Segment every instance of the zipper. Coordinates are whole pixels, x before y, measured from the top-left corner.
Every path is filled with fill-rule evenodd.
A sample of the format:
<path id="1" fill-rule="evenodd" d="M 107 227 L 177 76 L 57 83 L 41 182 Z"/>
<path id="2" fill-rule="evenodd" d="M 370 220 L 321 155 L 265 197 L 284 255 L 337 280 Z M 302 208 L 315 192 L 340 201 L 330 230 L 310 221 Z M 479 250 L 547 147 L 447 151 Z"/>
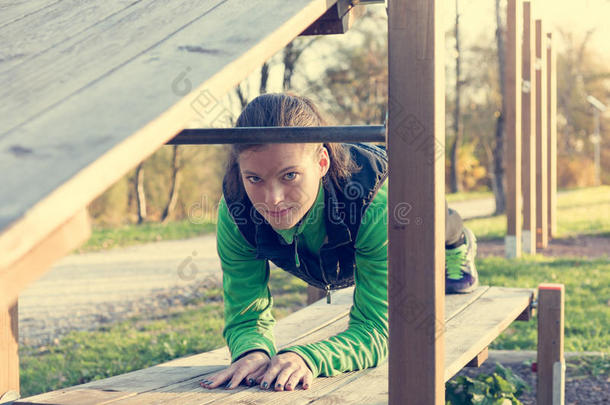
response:
<path id="1" fill-rule="evenodd" d="M 331 284 L 329 284 L 325 276 L 324 269 L 322 265 L 322 261 L 320 256 L 318 256 L 320 268 L 321 275 L 324 283 L 325 283 L 326 298 L 327 304 L 331 304 L 331 299 L 330 290 Z M 298 256 L 298 238 L 296 234 L 294 239 L 295 245 L 295 256 L 298 268 L 300 269 L 300 266 Z M 305 273 L 311 278 L 313 278 L 307 269 L 305 269 Z"/>
<path id="2" fill-rule="evenodd" d="M 322 263 L 321 256 L 318 256 L 319 260 L 319 264 L 322 278 L 324 283 L 325 283 L 326 299 L 327 304 L 331 304 L 330 286 L 331 286 L 328 282 L 325 276 L 324 268 Z"/>

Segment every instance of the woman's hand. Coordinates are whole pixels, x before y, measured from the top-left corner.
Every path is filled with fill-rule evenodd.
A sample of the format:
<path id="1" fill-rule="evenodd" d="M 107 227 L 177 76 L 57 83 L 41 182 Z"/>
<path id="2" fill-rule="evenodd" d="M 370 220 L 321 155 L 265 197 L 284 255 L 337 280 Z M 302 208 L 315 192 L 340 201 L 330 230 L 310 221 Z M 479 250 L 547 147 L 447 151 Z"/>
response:
<path id="1" fill-rule="evenodd" d="M 270 358 L 264 351 L 258 350 L 249 353 L 233 363 L 227 368 L 208 377 L 200 382 L 201 386 L 209 389 L 216 388 L 228 380 L 230 380 L 225 389 L 233 389 L 240 385 L 243 380 L 249 385 L 254 385 L 257 378 L 263 375 L 270 363 Z"/>
<path id="2" fill-rule="evenodd" d="M 301 356 L 293 352 L 287 352 L 274 356 L 271 360 L 265 372 L 256 379 L 256 383 L 260 383 L 262 389 L 272 388 L 277 391 L 284 391 L 282 390 L 292 391 L 301 381 L 303 389 L 308 389 L 312 383 L 313 375 L 311 371 Z"/>

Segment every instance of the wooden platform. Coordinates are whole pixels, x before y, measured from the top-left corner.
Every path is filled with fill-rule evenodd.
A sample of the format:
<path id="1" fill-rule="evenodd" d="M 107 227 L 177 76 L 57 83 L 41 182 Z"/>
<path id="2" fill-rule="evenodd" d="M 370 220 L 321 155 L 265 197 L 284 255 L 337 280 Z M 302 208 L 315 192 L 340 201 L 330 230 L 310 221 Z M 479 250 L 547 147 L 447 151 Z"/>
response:
<path id="1" fill-rule="evenodd" d="M 205 375 L 225 367 L 230 361 L 228 349 L 224 348 L 175 360 L 149 368 L 122 375 L 20 400 L 14 405 L 37 404 L 75 405 L 104 404 L 178 404 L 182 405 L 239 403 L 248 404 L 308 404 L 313 401 L 317 404 L 384 404 L 388 402 L 387 379 L 387 362 L 375 368 L 343 374 L 332 378 L 320 377 L 316 379 L 309 390 L 299 390 L 292 392 L 271 392 L 244 386 L 230 392 L 221 388 L 210 391 L 202 389 L 198 383 Z M 474 293 L 462 295 L 447 295 L 445 302 L 447 318 L 442 336 L 445 340 L 445 381 L 449 379 L 481 352 L 531 304 L 535 290 L 491 287 L 479 287 Z M 313 342 L 333 335 L 347 328 L 348 315 L 352 300 L 353 288 L 335 292 L 330 306 L 323 299 L 279 321 L 276 327 L 276 342 L 279 348 L 290 345 Z M 417 316 L 413 326 L 417 327 Z"/>

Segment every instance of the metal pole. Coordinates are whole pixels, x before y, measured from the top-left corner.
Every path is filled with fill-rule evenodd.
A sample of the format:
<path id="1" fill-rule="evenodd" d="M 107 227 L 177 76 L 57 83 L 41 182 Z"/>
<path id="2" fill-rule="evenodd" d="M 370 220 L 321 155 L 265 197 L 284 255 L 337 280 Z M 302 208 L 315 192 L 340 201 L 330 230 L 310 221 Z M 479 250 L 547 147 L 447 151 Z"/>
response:
<path id="1" fill-rule="evenodd" d="M 192 129 L 186 129 L 165 144 L 169 145 L 224 144 L 247 143 L 245 144 L 279 143 L 356 142 L 372 142 L 385 143 L 386 133 L 386 127 L 382 125 L 375 126 L 334 126 L 312 127 L 248 127 L 226 128 Z"/>

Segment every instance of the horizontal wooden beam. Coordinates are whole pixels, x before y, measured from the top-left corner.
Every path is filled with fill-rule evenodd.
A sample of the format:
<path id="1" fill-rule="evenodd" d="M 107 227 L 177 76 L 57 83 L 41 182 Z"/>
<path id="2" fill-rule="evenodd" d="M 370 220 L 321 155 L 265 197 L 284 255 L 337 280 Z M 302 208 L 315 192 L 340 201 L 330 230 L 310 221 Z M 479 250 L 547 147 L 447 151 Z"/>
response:
<path id="1" fill-rule="evenodd" d="M 44 274 L 51 265 L 79 246 L 88 239 L 91 233 L 90 221 L 86 209 L 81 209 L 78 213 L 57 228 L 22 257 L 11 265 L 0 268 L 0 301 L 0 305 L 6 305 L 16 299 L 21 291 L 29 284 Z"/>
<path id="2" fill-rule="evenodd" d="M 268 143 L 305 143 L 328 142 L 378 142 L 385 143 L 386 137 L 386 129 L 384 125 L 378 126 L 335 126 L 313 127 L 248 127 L 226 128 L 192 129 L 186 129 L 169 141 L 167 145 L 188 144 L 230 144 L 243 143 L 247 144 Z"/>

